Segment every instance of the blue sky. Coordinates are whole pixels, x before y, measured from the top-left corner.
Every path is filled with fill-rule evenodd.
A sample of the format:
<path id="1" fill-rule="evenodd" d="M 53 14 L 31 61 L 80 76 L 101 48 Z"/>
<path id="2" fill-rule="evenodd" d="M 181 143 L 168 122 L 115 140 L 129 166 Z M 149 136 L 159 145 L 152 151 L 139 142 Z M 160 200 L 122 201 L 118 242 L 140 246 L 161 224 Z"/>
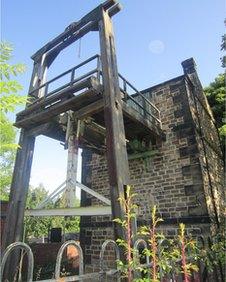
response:
<path id="1" fill-rule="evenodd" d="M 196 61 L 200 78 L 204 86 L 213 80 L 222 70 L 220 60 L 222 54 L 220 50 L 221 38 L 224 32 L 225 2 L 220 0 L 122 0 L 123 10 L 113 18 L 116 40 L 116 45 L 119 71 L 140 90 L 182 74 L 181 62 L 193 56 Z M 25 74 L 18 79 L 24 87 L 24 95 L 28 89 L 32 68 L 32 61 L 30 57 L 36 50 L 63 31 L 72 22 L 77 20 L 101 2 L 97 0 L 40 0 L 36 1 L 26 0 L 15 1 L 11 0 L 1 0 L 1 39 L 11 42 L 15 48 L 13 62 L 22 62 L 26 64 L 27 70 Z M 64 181 L 66 169 L 66 159 L 67 153 L 58 142 L 40 136 L 37 139 L 32 170 L 31 184 L 36 185 L 41 181 L 50 191 L 59 184 Z M 47 78 L 50 78 L 79 63 L 98 51 L 98 39 L 97 34 L 92 34 L 81 40 L 81 53 L 79 59 L 78 44 L 73 45 L 61 55 L 53 65 Z"/>

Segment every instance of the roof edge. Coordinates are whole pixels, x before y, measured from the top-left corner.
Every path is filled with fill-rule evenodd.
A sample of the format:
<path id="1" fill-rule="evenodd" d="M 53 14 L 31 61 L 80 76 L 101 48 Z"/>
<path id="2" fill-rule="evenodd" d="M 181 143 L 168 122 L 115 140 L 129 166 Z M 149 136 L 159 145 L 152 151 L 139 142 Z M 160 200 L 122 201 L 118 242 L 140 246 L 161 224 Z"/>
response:
<path id="1" fill-rule="evenodd" d="M 165 85 L 170 83 L 175 82 L 184 78 L 185 78 L 186 75 L 184 74 L 179 76 L 178 76 L 174 78 L 170 79 L 166 81 L 150 87 L 140 91 L 142 93 L 150 92 L 152 90 L 156 88 L 158 88 Z"/>

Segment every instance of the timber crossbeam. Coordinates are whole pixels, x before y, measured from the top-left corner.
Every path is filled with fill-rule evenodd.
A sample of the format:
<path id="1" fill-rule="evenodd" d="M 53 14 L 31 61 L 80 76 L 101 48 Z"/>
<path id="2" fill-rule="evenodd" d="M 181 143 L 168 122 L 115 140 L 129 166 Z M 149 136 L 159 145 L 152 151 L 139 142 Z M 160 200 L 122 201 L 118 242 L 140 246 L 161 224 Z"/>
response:
<path id="1" fill-rule="evenodd" d="M 48 52 L 47 56 L 51 57 L 52 56 L 57 56 L 61 50 L 62 50 L 83 36 L 89 32 L 95 30 L 99 30 L 97 28 L 99 20 L 101 20 L 101 10 L 103 9 L 109 13 L 109 16 L 113 16 L 121 10 L 120 4 L 115 0 L 107 0 L 94 9 L 82 18 L 77 22 L 74 22 L 66 28 L 64 32 L 63 32 L 45 45 L 40 49 L 31 57 L 34 61 L 38 61 L 43 55 Z"/>
<path id="2" fill-rule="evenodd" d="M 55 209 L 57 208 L 51 209 L 38 209 L 28 210 L 30 209 L 25 210 L 25 216 L 41 217 L 52 216 L 96 216 L 111 215 L 111 206 L 88 206 L 90 207 L 61 208 Z"/>

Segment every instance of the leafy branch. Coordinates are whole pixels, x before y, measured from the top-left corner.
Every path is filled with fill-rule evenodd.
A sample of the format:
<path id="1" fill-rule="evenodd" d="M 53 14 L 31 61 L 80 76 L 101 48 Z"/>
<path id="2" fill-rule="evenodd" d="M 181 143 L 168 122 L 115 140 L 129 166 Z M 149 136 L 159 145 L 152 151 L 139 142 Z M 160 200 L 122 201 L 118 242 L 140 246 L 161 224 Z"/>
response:
<path id="1" fill-rule="evenodd" d="M 0 126 L 1 130 L 0 143 L 0 162 L 1 168 L 0 177 L 0 185 L 1 199 L 7 200 L 9 188 L 11 181 L 13 165 L 14 160 L 15 152 L 18 147 L 15 143 L 16 133 L 11 121 L 8 119 L 7 114 L 15 111 L 17 106 L 24 104 L 27 100 L 26 97 L 20 95 L 17 93 L 23 89 L 21 85 L 15 80 L 12 78 L 24 72 L 26 67 L 22 64 L 10 64 L 10 59 L 12 58 L 12 54 L 13 48 L 9 43 L 4 42 L 0 42 L 0 108 Z"/>

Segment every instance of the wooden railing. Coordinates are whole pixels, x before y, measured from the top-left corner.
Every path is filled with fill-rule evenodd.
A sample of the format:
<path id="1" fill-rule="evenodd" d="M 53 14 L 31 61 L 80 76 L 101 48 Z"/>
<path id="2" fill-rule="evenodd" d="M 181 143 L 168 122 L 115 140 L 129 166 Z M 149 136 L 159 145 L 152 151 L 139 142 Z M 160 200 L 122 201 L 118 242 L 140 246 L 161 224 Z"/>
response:
<path id="1" fill-rule="evenodd" d="M 30 92 L 29 95 L 36 98 L 47 97 L 51 96 L 64 89 L 72 87 L 76 83 L 92 76 L 96 77 L 101 85 L 103 80 L 102 76 L 101 65 L 101 58 L 98 54 L 91 57 L 83 62 L 72 68 L 64 72 L 50 80 L 46 82 Z M 129 106 L 137 111 L 143 118 L 161 128 L 162 127 L 161 122 L 159 109 L 152 103 L 138 90 L 124 77 L 119 73 L 119 82 L 121 91 L 123 94 L 123 101 Z M 76 70 L 84 66 L 86 66 L 92 61 L 96 61 L 96 67 L 78 77 L 75 77 Z M 65 84 L 55 89 L 50 91 L 50 87 L 53 83 L 66 76 L 69 75 L 69 81 Z"/>
<path id="2" fill-rule="evenodd" d="M 130 106 L 142 115 L 144 118 L 153 123 L 157 126 L 161 128 L 162 126 L 160 118 L 160 110 L 152 103 L 138 90 L 125 78 L 119 73 L 119 79 L 120 87 L 124 94 L 124 101 Z M 128 93 L 132 91 L 132 95 Z"/>
<path id="3" fill-rule="evenodd" d="M 31 91 L 28 95 L 30 96 L 37 97 L 44 96 L 46 97 L 54 94 L 61 90 L 71 86 L 77 82 L 82 80 L 95 74 L 96 74 L 98 80 L 99 78 L 100 80 L 100 57 L 98 54 L 91 57 L 83 62 L 68 70 L 48 81 Z M 97 64 L 96 68 L 91 70 L 83 75 L 79 76 L 80 77 L 75 78 L 75 71 L 78 69 L 94 60 L 97 60 Z M 54 91 L 49 92 L 49 86 L 54 82 L 67 75 L 70 74 L 70 81 L 67 83 L 58 88 L 53 90 Z M 42 90 L 43 95 L 40 95 L 40 90 Z"/>

